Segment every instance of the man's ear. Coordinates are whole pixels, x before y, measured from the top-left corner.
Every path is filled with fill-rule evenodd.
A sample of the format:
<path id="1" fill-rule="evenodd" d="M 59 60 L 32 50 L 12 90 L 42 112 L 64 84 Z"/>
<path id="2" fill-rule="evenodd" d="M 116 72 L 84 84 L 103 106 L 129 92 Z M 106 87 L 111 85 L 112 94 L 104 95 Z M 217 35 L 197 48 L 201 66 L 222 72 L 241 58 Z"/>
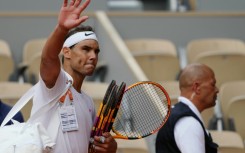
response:
<path id="1" fill-rule="evenodd" d="M 194 82 L 192 86 L 192 90 L 196 93 L 194 94 L 198 94 L 196 95 L 200 94 L 200 83 L 198 82 Z"/>
<path id="2" fill-rule="evenodd" d="M 71 54 L 71 49 L 67 47 L 65 47 L 62 49 L 63 55 L 65 58 L 70 58 Z"/>

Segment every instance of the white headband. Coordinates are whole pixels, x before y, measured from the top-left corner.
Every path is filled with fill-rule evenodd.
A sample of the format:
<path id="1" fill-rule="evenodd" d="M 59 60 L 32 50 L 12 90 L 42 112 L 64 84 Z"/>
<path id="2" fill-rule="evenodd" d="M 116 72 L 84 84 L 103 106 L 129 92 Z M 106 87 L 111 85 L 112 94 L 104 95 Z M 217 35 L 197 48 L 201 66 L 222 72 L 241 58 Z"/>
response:
<path id="1" fill-rule="evenodd" d="M 92 39 L 98 41 L 98 40 L 94 32 L 92 31 L 84 31 L 82 32 L 78 32 L 74 34 L 67 38 L 63 45 L 63 47 L 70 47 L 80 42 L 81 41 L 89 39 Z"/>

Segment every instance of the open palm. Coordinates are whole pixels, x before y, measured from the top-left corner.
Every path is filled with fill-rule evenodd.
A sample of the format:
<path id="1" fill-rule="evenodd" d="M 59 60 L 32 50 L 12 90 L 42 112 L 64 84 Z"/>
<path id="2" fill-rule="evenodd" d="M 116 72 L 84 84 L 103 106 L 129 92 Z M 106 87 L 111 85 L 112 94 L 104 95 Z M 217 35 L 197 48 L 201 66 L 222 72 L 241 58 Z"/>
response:
<path id="1" fill-rule="evenodd" d="M 65 29 L 71 29 L 77 26 L 83 22 L 89 17 L 87 16 L 80 16 L 83 11 L 88 5 L 90 2 L 90 0 L 86 0 L 81 6 L 80 4 L 82 0 L 71 0 L 70 4 L 68 4 L 68 0 L 64 0 L 64 2 L 62 8 L 61 8 L 58 20 L 59 25 Z"/>

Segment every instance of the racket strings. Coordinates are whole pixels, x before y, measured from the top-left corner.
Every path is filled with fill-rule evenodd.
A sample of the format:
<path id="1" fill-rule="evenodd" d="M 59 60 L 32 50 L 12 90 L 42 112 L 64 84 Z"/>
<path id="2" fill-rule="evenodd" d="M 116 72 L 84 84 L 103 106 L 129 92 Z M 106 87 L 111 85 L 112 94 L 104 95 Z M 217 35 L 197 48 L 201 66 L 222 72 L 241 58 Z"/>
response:
<path id="1" fill-rule="evenodd" d="M 140 137 L 148 135 L 155 130 L 160 127 L 166 118 L 169 108 L 169 104 L 167 98 L 161 88 L 153 84 L 140 84 L 125 92 L 122 101 L 123 101 L 118 112 L 117 119 L 113 125 L 113 130 L 121 135 L 129 137 Z"/>

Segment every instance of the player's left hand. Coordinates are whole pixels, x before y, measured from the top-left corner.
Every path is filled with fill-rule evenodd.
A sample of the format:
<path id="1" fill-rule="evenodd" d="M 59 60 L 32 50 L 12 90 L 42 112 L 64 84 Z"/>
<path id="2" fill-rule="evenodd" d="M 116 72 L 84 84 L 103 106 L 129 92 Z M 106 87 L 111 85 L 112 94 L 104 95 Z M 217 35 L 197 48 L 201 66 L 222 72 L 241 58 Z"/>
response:
<path id="1" fill-rule="evenodd" d="M 116 153 L 117 147 L 117 143 L 113 137 L 109 132 L 106 132 L 101 135 L 103 136 L 96 136 L 94 137 L 94 141 L 93 145 L 95 153 Z"/>

